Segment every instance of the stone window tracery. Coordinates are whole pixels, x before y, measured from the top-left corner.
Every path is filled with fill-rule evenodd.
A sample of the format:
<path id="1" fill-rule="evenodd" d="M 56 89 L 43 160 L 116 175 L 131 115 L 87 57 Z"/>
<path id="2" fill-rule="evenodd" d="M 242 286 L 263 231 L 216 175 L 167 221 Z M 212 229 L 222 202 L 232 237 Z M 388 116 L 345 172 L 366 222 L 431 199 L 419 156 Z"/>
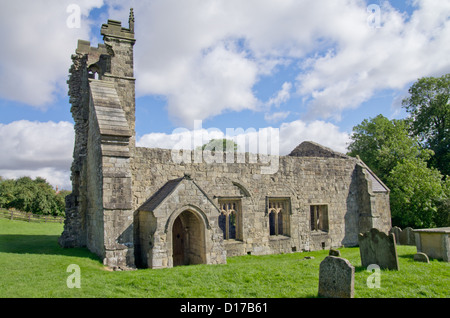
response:
<path id="1" fill-rule="evenodd" d="M 219 226 L 222 230 L 224 234 L 224 239 L 241 239 L 240 231 L 242 218 L 241 213 L 241 205 L 240 200 L 225 199 L 221 199 L 219 202 L 220 211 L 221 213 L 219 217 Z"/>
<path id="2" fill-rule="evenodd" d="M 269 218 L 269 227 L 270 235 L 283 235 L 288 236 L 290 235 L 289 214 L 290 207 L 289 204 L 289 199 L 285 198 L 269 198 L 268 203 L 268 210 L 267 210 Z"/>

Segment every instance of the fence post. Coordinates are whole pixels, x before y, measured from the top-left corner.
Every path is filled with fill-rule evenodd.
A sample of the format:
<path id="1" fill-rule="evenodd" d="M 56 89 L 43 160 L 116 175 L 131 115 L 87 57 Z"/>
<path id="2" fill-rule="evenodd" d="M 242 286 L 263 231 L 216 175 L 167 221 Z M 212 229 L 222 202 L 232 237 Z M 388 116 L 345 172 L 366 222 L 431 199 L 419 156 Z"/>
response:
<path id="1" fill-rule="evenodd" d="M 11 215 L 10 220 L 13 220 L 14 213 L 11 209 L 10 213 L 11 211 Z"/>

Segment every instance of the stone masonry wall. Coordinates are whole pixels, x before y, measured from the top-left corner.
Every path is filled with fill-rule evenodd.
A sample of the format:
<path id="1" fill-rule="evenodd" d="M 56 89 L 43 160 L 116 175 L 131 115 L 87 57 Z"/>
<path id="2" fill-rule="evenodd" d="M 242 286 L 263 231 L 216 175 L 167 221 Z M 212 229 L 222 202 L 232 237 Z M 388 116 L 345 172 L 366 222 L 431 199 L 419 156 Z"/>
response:
<path id="1" fill-rule="evenodd" d="M 68 81 L 70 101 L 72 105 L 71 112 L 74 119 L 75 140 L 71 170 L 72 192 L 66 199 L 66 216 L 64 230 L 59 240 L 60 244 L 65 247 L 73 247 L 86 246 L 86 228 L 85 224 L 86 200 L 86 158 L 88 137 L 89 113 L 89 92 L 87 72 L 87 55 L 78 53 L 72 55 L 72 59 L 73 63 L 69 71 L 70 75 Z"/>
<path id="2" fill-rule="evenodd" d="M 168 181 L 182 176 L 186 173 L 190 174 L 193 180 L 218 204 L 218 197 L 242 197 L 243 229 L 242 241 L 231 241 L 225 243 L 230 254 L 265 254 L 317 249 L 357 244 L 358 226 L 359 217 L 358 198 L 359 193 L 357 176 L 354 172 L 357 164 L 357 159 L 326 158 L 308 157 L 308 158 L 288 156 L 280 157 L 278 173 L 272 174 L 260 174 L 262 164 L 236 163 L 231 164 L 221 163 L 173 163 L 170 150 L 141 148 L 137 147 L 131 162 L 133 180 L 133 209 L 137 209 L 151 196 Z M 290 236 L 269 236 L 269 223 L 266 211 L 266 197 L 289 197 L 291 201 Z M 328 204 L 329 231 L 313 233 L 310 229 L 310 205 Z"/>

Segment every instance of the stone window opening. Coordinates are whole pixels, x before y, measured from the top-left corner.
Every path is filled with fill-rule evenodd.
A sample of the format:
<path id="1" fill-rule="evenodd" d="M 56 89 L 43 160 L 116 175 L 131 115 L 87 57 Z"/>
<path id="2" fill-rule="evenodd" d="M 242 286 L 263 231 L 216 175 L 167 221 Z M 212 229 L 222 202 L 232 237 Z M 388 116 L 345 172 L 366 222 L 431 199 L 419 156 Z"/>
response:
<path id="1" fill-rule="evenodd" d="M 241 236 L 241 222 L 242 218 L 241 213 L 241 205 L 239 200 L 231 200 L 223 199 L 219 201 L 219 205 L 221 213 L 219 217 L 219 226 L 223 232 L 223 237 L 225 240 L 229 240 L 233 239 L 238 240 L 242 239 Z"/>
<path id="2" fill-rule="evenodd" d="M 311 231 L 320 232 L 328 232 L 329 228 L 328 221 L 328 206 L 326 205 L 311 205 L 310 208 Z"/>
<path id="3" fill-rule="evenodd" d="M 289 212 L 290 208 L 289 203 L 289 199 L 283 198 L 269 198 L 268 203 L 268 210 L 267 210 L 269 218 L 269 231 L 271 236 L 275 236 L 279 235 L 288 236 L 290 235 Z"/>
<path id="4" fill-rule="evenodd" d="M 93 79 L 99 80 L 100 67 L 99 69 L 98 65 L 94 64 L 95 65 L 91 65 L 88 69 L 88 78 Z"/>
<path id="5" fill-rule="evenodd" d="M 90 70 L 88 72 L 88 76 L 89 78 L 98 80 L 99 78 L 98 73 L 96 71 Z"/>

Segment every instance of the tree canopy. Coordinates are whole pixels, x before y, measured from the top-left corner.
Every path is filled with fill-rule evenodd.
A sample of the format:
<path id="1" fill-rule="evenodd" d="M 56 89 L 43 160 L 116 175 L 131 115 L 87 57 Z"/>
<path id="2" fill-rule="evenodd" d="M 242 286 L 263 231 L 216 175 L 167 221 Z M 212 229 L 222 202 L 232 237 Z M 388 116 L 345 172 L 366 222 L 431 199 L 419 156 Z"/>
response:
<path id="1" fill-rule="evenodd" d="M 366 119 L 360 124 L 354 127 L 350 145 L 348 146 L 350 156 L 354 156 L 358 155 L 378 176 L 384 179 L 395 166 L 402 160 L 417 158 L 428 160 L 433 153 L 432 151 L 423 148 L 420 144 L 417 138 L 410 136 L 408 130 L 408 123 L 404 120 L 390 120 L 381 114 L 370 120 Z"/>
<path id="2" fill-rule="evenodd" d="M 233 140 L 222 138 L 224 139 L 212 139 L 207 143 L 203 145 L 202 145 L 201 149 L 204 150 L 209 150 L 213 152 L 216 151 L 221 152 L 225 152 L 231 150 L 235 152 L 238 150 L 238 146 Z"/>
<path id="3" fill-rule="evenodd" d="M 434 155 L 430 159 L 430 164 L 441 171 L 445 175 L 450 175 L 450 74 L 446 74 L 441 77 L 424 77 L 415 82 L 409 89 L 409 96 L 402 101 L 402 105 L 410 115 L 409 120 L 411 124 L 410 129 L 413 135 L 417 137 L 422 142 L 425 147 L 434 151 Z"/>
<path id="4" fill-rule="evenodd" d="M 22 177 L 15 180 L 11 179 L 6 179 L 0 178 L 0 208 L 13 208 L 21 211 L 44 215 L 64 215 L 65 211 L 65 196 L 71 192 L 66 190 L 56 191 L 53 188 L 45 179 L 38 177 L 33 180 L 29 177 Z"/>

